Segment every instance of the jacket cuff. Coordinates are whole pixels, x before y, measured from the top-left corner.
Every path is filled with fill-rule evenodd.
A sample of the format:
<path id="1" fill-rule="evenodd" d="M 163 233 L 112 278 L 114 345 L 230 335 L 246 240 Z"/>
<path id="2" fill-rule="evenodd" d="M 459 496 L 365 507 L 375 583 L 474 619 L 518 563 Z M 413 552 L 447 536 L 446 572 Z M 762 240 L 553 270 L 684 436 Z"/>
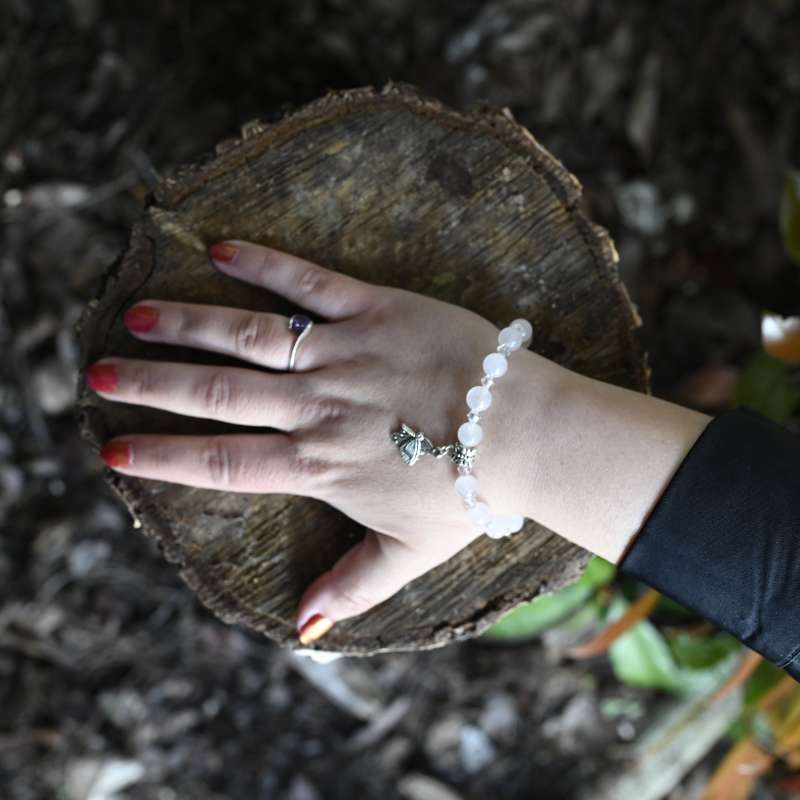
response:
<path id="1" fill-rule="evenodd" d="M 704 428 L 666 487 L 618 567 L 708 619 L 800 680 L 800 436 L 750 408 L 742 406 L 721 412 Z"/>

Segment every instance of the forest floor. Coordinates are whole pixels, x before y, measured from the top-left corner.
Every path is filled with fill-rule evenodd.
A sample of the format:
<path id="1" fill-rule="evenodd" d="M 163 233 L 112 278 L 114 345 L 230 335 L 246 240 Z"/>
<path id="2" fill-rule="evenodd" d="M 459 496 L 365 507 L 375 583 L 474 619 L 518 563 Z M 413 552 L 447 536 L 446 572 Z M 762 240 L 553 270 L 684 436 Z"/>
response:
<path id="1" fill-rule="evenodd" d="M 620 271 L 644 321 L 642 340 L 650 355 L 654 394 L 713 414 L 729 405 L 742 366 L 759 347 L 761 309 L 799 313 L 800 272 L 785 256 L 778 228 L 778 201 L 786 166 L 800 164 L 800 16 L 790 0 L 648 3 L 590 0 L 425 2 L 421 0 L 283 0 L 206 3 L 175 0 L 150 5 L 96 0 L 5 1 L 0 7 L 0 523 L 0 792 L 1 800 L 105 800 L 116 795 L 134 800 L 274 800 L 435 800 L 485 798 L 575 798 L 614 766 L 615 749 L 634 738 L 659 696 L 618 685 L 605 658 L 571 664 L 557 635 L 515 647 L 472 641 L 433 651 L 341 660 L 326 668 L 307 666 L 261 637 L 222 623 L 205 610 L 141 534 L 103 481 L 102 463 L 80 441 L 73 413 L 77 359 L 72 325 L 124 245 L 153 177 L 209 150 L 245 122 L 309 100 L 331 89 L 404 80 L 458 108 L 505 105 L 584 183 L 586 212 L 611 232 L 621 256 Z M 716 748 L 669 797 L 689 800 L 725 750 Z M 106 783 L 86 791 L 92 774 Z"/>

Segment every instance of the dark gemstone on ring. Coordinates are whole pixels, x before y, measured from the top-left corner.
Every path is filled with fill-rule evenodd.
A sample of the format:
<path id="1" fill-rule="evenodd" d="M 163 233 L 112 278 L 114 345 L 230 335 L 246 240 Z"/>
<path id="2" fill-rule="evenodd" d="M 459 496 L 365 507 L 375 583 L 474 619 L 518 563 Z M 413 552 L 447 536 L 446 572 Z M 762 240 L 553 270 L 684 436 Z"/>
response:
<path id="1" fill-rule="evenodd" d="M 312 320 L 307 316 L 300 314 L 294 314 L 289 321 L 289 330 L 294 333 L 300 334 L 310 325 L 312 324 Z"/>

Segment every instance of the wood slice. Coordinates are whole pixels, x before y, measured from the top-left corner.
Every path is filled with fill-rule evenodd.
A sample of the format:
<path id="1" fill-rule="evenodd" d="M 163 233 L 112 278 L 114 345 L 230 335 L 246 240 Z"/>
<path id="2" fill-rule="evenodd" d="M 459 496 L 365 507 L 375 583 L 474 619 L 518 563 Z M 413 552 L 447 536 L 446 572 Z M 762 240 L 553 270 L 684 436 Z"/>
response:
<path id="1" fill-rule="evenodd" d="M 606 232 L 589 221 L 578 208 L 581 184 L 505 110 L 485 109 L 460 114 L 406 85 L 389 84 L 380 91 L 370 87 L 331 93 L 272 123 L 245 125 L 242 138 L 219 145 L 216 155 L 182 170 L 156 187 L 141 220 L 134 226 L 128 249 L 111 270 L 77 326 L 82 350 L 79 410 L 82 435 L 96 449 L 109 437 L 136 432 L 207 434 L 254 430 L 106 400 L 84 388 L 83 370 L 100 357 L 117 356 L 242 366 L 241 362 L 217 354 L 139 341 L 125 330 L 121 314 L 133 303 L 148 298 L 233 306 L 288 315 L 298 310 L 284 299 L 225 276 L 208 264 L 206 246 L 229 237 L 264 243 L 370 282 L 401 287 L 473 309 L 500 327 L 519 316 L 532 320 L 534 350 L 573 370 L 610 383 L 649 393 L 649 371 L 635 330 L 642 324 L 618 275 L 615 250 Z M 363 535 L 365 529 L 325 503 L 298 495 L 226 493 L 137 478 L 107 470 L 107 478 L 147 534 L 155 538 L 202 601 L 225 621 L 247 625 L 286 646 L 296 647 L 295 612 L 302 591 Z M 340 623 L 320 642 L 320 649 L 364 655 L 385 651 L 430 648 L 478 634 L 513 606 L 578 578 L 589 554 L 529 519 L 523 532 L 502 541 L 483 537 L 370 612 Z"/>

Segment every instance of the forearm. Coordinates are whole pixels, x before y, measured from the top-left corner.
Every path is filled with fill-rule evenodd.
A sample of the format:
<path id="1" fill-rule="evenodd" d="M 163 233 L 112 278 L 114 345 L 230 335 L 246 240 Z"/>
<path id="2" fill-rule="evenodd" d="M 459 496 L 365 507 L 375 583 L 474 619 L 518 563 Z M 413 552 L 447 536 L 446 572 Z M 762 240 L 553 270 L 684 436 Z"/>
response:
<path id="1" fill-rule="evenodd" d="M 655 397 L 590 378 L 557 366 L 532 352 L 525 363 L 528 379 L 541 385 L 542 379 L 551 383 L 545 419 L 530 419 L 531 487 L 524 514 L 588 550 L 618 564 L 694 442 L 712 417 Z"/>

